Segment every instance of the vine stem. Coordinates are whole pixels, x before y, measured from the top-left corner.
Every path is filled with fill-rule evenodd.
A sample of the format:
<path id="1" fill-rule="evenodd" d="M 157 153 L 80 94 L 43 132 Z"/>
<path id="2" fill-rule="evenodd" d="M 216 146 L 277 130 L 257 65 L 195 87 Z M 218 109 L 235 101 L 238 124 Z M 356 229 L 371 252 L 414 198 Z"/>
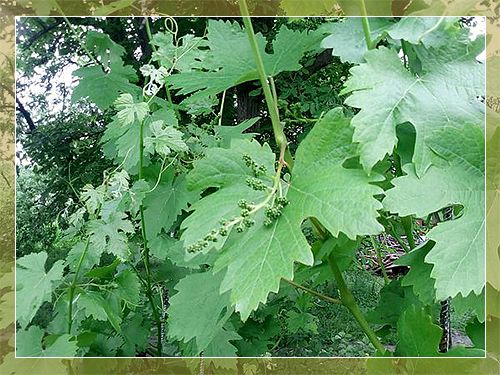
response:
<path id="1" fill-rule="evenodd" d="M 152 309 L 154 318 L 157 328 L 157 348 L 158 356 L 162 357 L 162 325 L 157 307 L 154 302 L 151 284 L 151 277 L 149 253 L 145 220 L 144 215 L 144 208 L 142 203 L 140 206 L 140 212 L 141 230 L 143 242 L 143 258 L 146 274 L 146 293 Z M 139 180 L 143 178 L 144 148 L 144 121 L 141 121 L 140 125 L 139 144 L 139 171 L 138 176 Z"/>
<path id="2" fill-rule="evenodd" d="M 305 291 L 319 298 L 331 303 L 338 304 L 343 304 L 341 300 L 327 296 L 316 291 L 312 289 L 306 287 L 300 284 L 294 282 L 294 281 L 283 278 L 282 279 L 283 281 L 289 284 L 294 287 Z"/>
<path id="3" fill-rule="evenodd" d="M 273 96 L 271 89 L 257 42 L 246 2 L 246 0 L 239 0 L 240 11 L 243 18 L 243 21 L 252 50 L 257 67 L 259 77 L 263 90 L 267 107 L 270 115 L 275 140 L 280 150 L 280 162 L 286 162 L 287 166 L 291 169 L 294 163 L 293 158 L 287 146 L 287 140 L 283 130 L 283 126 L 280 120 L 279 113 L 276 104 L 278 99 Z"/>
<path id="4" fill-rule="evenodd" d="M 362 23 L 363 30 L 365 37 L 365 39 L 368 50 L 371 50 L 374 46 L 373 47 L 373 42 L 371 38 L 371 34 L 366 7 L 365 1 L 361 0 L 360 5 L 361 5 Z"/>
<path id="5" fill-rule="evenodd" d="M 265 98 L 271 119 L 273 131 L 276 142 L 280 148 L 280 165 L 284 160 L 291 171 L 293 167 L 293 158 L 287 146 L 287 142 L 276 106 L 276 100 L 273 96 L 271 90 L 257 43 L 246 2 L 246 0 L 239 0 L 240 11 L 256 62 L 260 81 L 263 88 Z M 348 308 L 355 318 L 376 349 L 385 353 L 385 349 L 369 326 L 350 291 L 346 285 L 339 269 L 332 257 L 329 257 L 329 263 L 339 286 L 342 304 Z M 364 30 L 366 25 L 365 36 L 368 35 L 367 44 L 369 49 L 371 49 L 371 41 L 368 20 L 366 16 L 366 9 L 362 0 L 365 17 L 363 23 Z M 326 236 L 328 234 L 319 226 L 318 230 Z M 315 226 L 320 223 L 312 221 Z"/>
<path id="6" fill-rule="evenodd" d="M 332 255 L 329 255 L 328 262 L 334 276 L 340 293 L 342 304 L 347 307 L 358 323 L 361 329 L 362 329 L 373 345 L 379 352 L 383 353 L 387 350 L 385 348 L 378 339 L 374 331 L 370 327 L 367 321 L 356 302 L 351 292 L 348 288 L 337 264 Z"/>
<path id="7" fill-rule="evenodd" d="M 90 237 L 88 237 L 85 246 L 84 250 L 81 255 L 78 262 L 74 277 L 71 284 L 69 288 L 69 292 L 68 313 L 68 334 L 72 334 L 71 333 L 73 318 L 72 316 L 73 312 L 73 304 L 74 292 L 76 288 L 78 276 L 85 257 L 88 250 L 90 241 Z"/>

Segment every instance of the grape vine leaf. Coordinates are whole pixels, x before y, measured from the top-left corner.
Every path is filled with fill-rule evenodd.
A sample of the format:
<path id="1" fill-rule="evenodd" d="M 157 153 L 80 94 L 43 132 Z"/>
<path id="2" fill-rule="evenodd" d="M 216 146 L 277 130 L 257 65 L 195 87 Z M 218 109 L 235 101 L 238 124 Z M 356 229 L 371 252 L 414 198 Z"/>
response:
<path id="1" fill-rule="evenodd" d="M 136 273 L 130 270 L 124 270 L 117 275 L 115 279 L 116 286 L 112 292 L 113 295 L 120 298 L 128 304 L 130 308 L 132 308 L 139 303 L 141 296 L 141 291 L 140 282 L 138 277 Z"/>
<path id="2" fill-rule="evenodd" d="M 80 294 L 77 300 L 77 306 L 83 313 L 86 318 L 91 316 L 95 319 L 109 322 L 118 333 L 122 330 L 120 325 L 122 320 L 121 307 L 118 298 L 108 293 L 107 295 L 92 291 L 85 291 L 85 293 Z"/>
<path id="3" fill-rule="evenodd" d="M 464 314 L 469 313 L 472 311 L 480 322 L 484 322 L 486 317 L 485 310 L 485 288 L 479 295 L 472 293 L 464 297 L 460 294 L 453 298 L 452 303 L 454 311 L 458 314 Z M 490 309 L 489 300 L 486 304 Z"/>
<path id="4" fill-rule="evenodd" d="M 332 48 L 332 55 L 339 56 L 342 62 L 361 63 L 364 61 L 363 55 L 368 51 L 362 25 L 362 17 L 357 17 L 353 18 L 351 17 L 344 20 L 344 21 L 332 23 L 328 28 L 330 35 L 324 38 L 321 43 L 321 48 Z M 387 18 L 369 18 L 370 28 L 370 34 L 373 41 L 375 42 L 381 39 L 394 23 L 393 19 Z"/>
<path id="5" fill-rule="evenodd" d="M 39 326 L 32 326 L 27 330 L 21 330 L 16 333 L 16 357 L 74 357 L 78 349 L 76 340 L 71 341 L 71 336 L 68 334 L 61 335 L 54 340 L 51 345 L 47 345 L 44 349 L 42 345 L 43 331 Z"/>
<path id="6" fill-rule="evenodd" d="M 103 297 L 98 293 L 92 291 L 88 291 L 79 295 L 77 300 L 78 308 L 83 310 L 86 317 L 90 316 L 97 320 L 107 321 L 108 315 L 104 307 L 103 307 L 106 303 Z"/>
<path id="7" fill-rule="evenodd" d="M 192 103 L 209 96 L 213 96 L 238 84 L 248 81 L 258 79 L 258 75 L 254 58 L 245 30 L 236 22 L 208 19 L 207 44 L 209 48 L 205 60 L 210 68 L 207 72 L 203 70 L 181 72 L 168 77 L 173 89 L 179 89 L 178 94 L 182 95 L 193 94 L 183 102 Z M 264 36 L 258 32 L 256 36 L 258 45 L 263 61 L 267 76 L 274 76 L 284 71 L 295 71 L 301 69 L 300 60 L 306 52 L 315 48 L 319 42 L 318 34 L 296 31 L 281 26 L 272 45 L 273 53 L 267 53 L 265 49 L 267 42 Z M 208 65 L 204 65 L 205 70 Z"/>
<path id="8" fill-rule="evenodd" d="M 140 94 L 142 90 L 132 83 L 137 81 L 137 77 L 134 70 L 131 66 L 124 66 L 122 60 L 110 62 L 109 72 L 104 72 L 102 67 L 94 65 L 80 68 L 73 73 L 79 80 L 78 84 L 73 91 L 71 100 L 73 104 L 80 99 L 87 97 L 99 107 L 99 109 L 104 110 L 111 106 L 121 93 L 129 93 Z"/>
<path id="9" fill-rule="evenodd" d="M 400 21 L 388 29 L 388 34 L 394 39 L 403 39 L 413 44 L 417 44 L 421 43 L 426 47 L 440 48 L 449 42 L 451 36 L 455 39 L 460 38 L 467 42 L 469 30 L 461 27 L 457 23 L 458 17 L 403 17 Z"/>
<path id="10" fill-rule="evenodd" d="M 162 175 L 158 186 L 153 190 L 147 193 L 143 201 L 144 209 L 144 216 L 148 238 L 152 239 L 160 233 L 163 228 L 167 232 L 184 209 L 187 212 L 189 203 L 197 201 L 200 195 L 199 190 L 188 190 L 187 187 L 186 175 L 181 175 L 175 176 L 175 172 L 173 168 L 168 168 Z M 151 167 L 145 173 L 150 184 L 155 184 L 159 172 L 157 168 Z"/>
<path id="11" fill-rule="evenodd" d="M 428 144 L 435 153 L 443 158 L 440 165 L 434 165 L 419 179 L 411 165 L 406 165 L 404 169 L 407 174 L 392 181 L 395 187 L 387 191 L 383 203 L 388 210 L 402 216 L 413 215 L 424 217 L 428 214 L 454 204 L 464 205 L 462 216 L 454 220 L 440 223 L 427 234 L 428 238 L 437 243 L 426 256 L 425 261 L 433 265 L 431 277 L 435 279 L 436 296 L 439 301 L 460 293 L 465 296 L 472 292 L 480 294 L 485 284 L 484 266 L 485 256 L 485 247 L 484 230 L 485 225 L 484 196 L 484 134 L 482 128 L 475 126 L 468 126 L 461 129 L 446 127 L 436 132 Z"/>
<path id="12" fill-rule="evenodd" d="M 124 93 L 119 96 L 114 102 L 115 107 L 118 111 L 117 118 L 123 126 L 132 125 L 136 121 L 141 123 L 149 112 L 149 107 L 147 103 L 143 102 L 135 102 L 133 96 L 128 93 Z"/>
<path id="13" fill-rule="evenodd" d="M 104 252 L 110 253 L 115 255 L 122 260 L 126 260 L 129 254 L 128 241 L 126 233 L 134 233 L 134 227 L 132 223 L 126 219 L 126 214 L 122 212 L 112 212 L 108 217 L 101 219 L 91 220 L 88 225 L 88 229 L 90 236 L 91 251 L 95 254 L 100 255 Z"/>
<path id="14" fill-rule="evenodd" d="M 380 300 L 376 308 L 372 310 L 367 314 L 367 318 L 370 323 L 385 325 L 389 325 L 395 327 L 399 318 L 406 309 L 411 306 L 422 306 L 410 287 L 403 287 L 401 284 L 401 280 L 396 279 L 391 281 L 389 284 L 384 286 L 380 293 Z"/>
<path id="15" fill-rule="evenodd" d="M 82 258 L 83 253 L 86 251 L 86 242 L 79 241 L 73 245 L 67 255 L 65 260 L 65 264 L 69 266 L 69 270 L 75 273 L 78 266 L 81 258 L 80 268 L 80 272 L 84 273 L 91 269 L 95 265 L 99 263 L 101 253 L 95 253 L 87 250 L 86 255 Z"/>
<path id="16" fill-rule="evenodd" d="M 434 245 L 433 241 L 428 241 L 414 249 L 409 253 L 404 255 L 393 263 L 397 265 L 405 265 L 410 267 L 409 271 L 401 280 L 401 286 L 411 286 L 416 296 L 425 304 L 431 304 L 435 302 L 435 292 L 434 281 L 431 277 L 432 265 L 424 261 L 425 258 Z"/>
<path id="17" fill-rule="evenodd" d="M 298 312 L 293 310 L 286 313 L 287 315 L 286 321 L 287 327 L 287 331 L 295 334 L 301 332 L 307 333 L 318 334 L 317 317 L 309 313 L 305 312 Z"/>
<path id="18" fill-rule="evenodd" d="M 159 154 L 164 157 L 168 155 L 173 151 L 178 152 L 183 152 L 188 151 L 188 147 L 182 138 L 184 134 L 172 126 L 163 126 L 163 121 L 155 121 L 150 124 L 151 136 L 144 139 L 144 145 L 146 148 L 151 147 Z"/>
<path id="19" fill-rule="evenodd" d="M 223 329 L 218 331 L 217 335 L 213 339 L 203 352 L 204 356 L 209 357 L 237 357 L 237 348 L 229 341 L 236 341 L 241 340 L 241 336 L 236 332 L 233 327 L 227 327 L 231 325 L 227 323 Z M 221 367 L 228 368 L 236 368 L 236 359 L 227 358 L 228 361 L 217 361 L 216 364 Z"/>
<path id="20" fill-rule="evenodd" d="M 351 143 L 352 132 L 349 119 L 343 116 L 341 109 L 337 108 L 327 113 L 316 125 L 299 147 L 292 181 L 287 194 L 290 204 L 284 208 L 282 216 L 270 226 L 263 226 L 264 214 L 260 210 L 255 217 L 256 224 L 242 234 L 231 232 L 215 265 L 215 272 L 227 267 L 227 272 L 221 287 L 222 293 L 231 289 L 231 301 L 240 313 L 243 320 L 247 319 L 251 311 L 257 308 L 260 302 L 265 302 L 270 291 L 278 292 L 281 277 L 293 279 L 293 265 L 295 261 L 312 266 L 313 257 L 308 244 L 300 229 L 302 221 L 309 217 L 315 217 L 335 236 L 341 231 L 351 238 L 360 233 L 378 233 L 384 228 L 376 221 L 377 209 L 383 207 L 373 196 L 383 191 L 370 183 L 375 177 L 369 178 L 362 170 L 342 168 L 343 162 L 356 154 L 356 146 Z M 258 202 L 244 184 L 245 178 L 250 172 L 242 161 L 242 156 L 253 142 L 233 142 L 231 149 L 215 150 L 197 163 L 190 175 L 198 188 L 221 187 L 217 192 L 207 196 L 194 205 L 195 212 L 183 222 L 182 226 L 188 228 L 183 235 L 186 239 L 189 229 L 189 239 L 200 239 L 199 225 L 208 225 L 202 221 L 208 221 L 211 227 L 216 226 L 222 215 L 238 213 L 237 198 Z M 274 156 L 265 144 L 260 150 L 255 146 L 255 153 L 249 153 L 259 165 L 263 160 L 273 161 Z M 212 206 L 224 194 L 230 196 L 223 202 L 225 213 L 220 206 Z M 200 207 L 214 215 L 212 220 L 205 215 L 201 221 Z"/>
<path id="21" fill-rule="evenodd" d="M 398 341 L 397 347 L 395 353 L 398 356 L 413 356 L 417 357 L 436 356 L 438 347 L 442 333 L 442 329 L 438 326 L 432 323 L 431 317 L 425 313 L 424 308 L 415 306 L 411 306 L 403 312 L 397 323 Z"/>
<path id="22" fill-rule="evenodd" d="M 413 159 L 417 175 L 421 176 L 431 164 L 433 152 L 424 141 L 434 131 L 445 125 L 462 126 L 466 124 L 481 124 L 485 121 L 482 109 L 476 98 L 484 94 L 482 88 L 484 84 L 484 72 L 480 64 L 473 59 L 451 61 L 446 64 L 430 64 L 430 69 L 418 77 L 406 70 L 396 51 L 383 47 L 365 53 L 366 63 L 351 68 L 351 76 L 340 93 L 344 94 L 351 93 L 344 103 L 361 110 L 351 119 L 355 130 L 353 140 L 360 143 L 362 165 L 368 171 L 387 154 L 391 154 L 397 142 L 396 125 L 409 121 L 416 129 L 415 149 Z"/>
<path id="23" fill-rule="evenodd" d="M 61 283 L 64 267 L 64 263 L 61 259 L 54 263 L 51 269 L 47 273 L 45 270 L 45 264 L 48 256 L 47 253 L 43 252 L 29 254 L 17 260 L 16 271 L 16 318 L 22 328 L 25 328 L 31 321 L 42 304 L 47 301 L 51 301 L 52 291 Z"/>
<path id="24" fill-rule="evenodd" d="M 123 323 L 122 332 L 124 343 L 121 349 L 124 356 L 135 356 L 137 352 L 141 352 L 145 350 L 149 344 L 150 328 L 150 324 L 148 319 L 143 319 L 143 315 L 139 314 L 135 314 L 131 317 L 127 317 L 127 320 Z"/>
<path id="25" fill-rule="evenodd" d="M 188 343 L 191 339 L 195 338 L 198 352 L 205 350 L 212 341 L 220 332 L 232 313 L 228 293 L 219 294 L 220 284 L 223 276 L 222 274 L 214 275 L 210 272 L 202 272 L 189 275 L 182 279 L 174 288 L 179 292 L 170 298 L 168 311 L 169 337 Z M 197 306 L 193 310 L 193 304 Z"/>

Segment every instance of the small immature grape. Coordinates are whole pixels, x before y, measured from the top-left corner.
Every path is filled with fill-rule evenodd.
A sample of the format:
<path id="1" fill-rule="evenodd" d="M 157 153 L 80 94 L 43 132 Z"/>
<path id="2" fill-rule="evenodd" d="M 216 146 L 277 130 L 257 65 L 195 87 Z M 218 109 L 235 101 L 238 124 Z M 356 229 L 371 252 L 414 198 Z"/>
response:
<path id="1" fill-rule="evenodd" d="M 250 227 L 254 225 L 255 224 L 255 220 L 246 218 L 243 221 L 243 225 L 249 228 Z"/>

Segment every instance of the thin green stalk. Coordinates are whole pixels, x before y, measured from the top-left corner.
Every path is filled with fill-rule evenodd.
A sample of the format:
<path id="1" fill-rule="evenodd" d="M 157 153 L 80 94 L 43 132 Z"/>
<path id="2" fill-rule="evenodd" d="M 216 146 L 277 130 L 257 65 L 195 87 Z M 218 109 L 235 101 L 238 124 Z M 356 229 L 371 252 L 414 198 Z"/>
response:
<path id="1" fill-rule="evenodd" d="M 365 38 L 365 40 L 368 50 L 370 50 L 374 48 L 373 42 L 371 38 L 371 34 L 368 17 L 365 2 L 364 0 L 361 0 L 361 4 L 362 24 L 363 30 Z"/>
<path id="2" fill-rule="evenodd" d="M 373 237 L 374 236 L 370 236 L 370 239 L 373 247 L 377 255 L 378 262 L 381 268 L 382 274 L 383 274 L 384 282 L 385 285 L 389 284 L 390 281 L 387 275 L 385 268 L 385 266 L 382 259 L 380 248 L 381 247 L 377 246 Z"/>
<path id="3" fill-rule="evenodd" d="M 73 303 L 74 293 L 77 283 L 77 281 L 82 264 L 88 250 L 90 241 L 90 237 L 88 237 L 85 246 L 84 250 L 81 255 L 73 278 L 72 283 L 69 288 L 69 292 L 68 313 L 68 334 L 71 334 L 73 319 L 72 315 L 73 311 Z"/>
<path id="4" fill-rule="evenodd" d="M 406 216 L 401 218 L 401 220 L 408 242 L 411 251 L 412 250 L 416 247 L 415 241 L 413 235 L 413 221 L 411 216 Z"/>
<path id="5" fill-rule="evenodd" d="M 239 0 L 240 10 L 251 47 L 257 67 L 259 77 L 263 90 L 272 125 L 275 140 L 280 150 L 280 162 L 283 157 L 286 162 L 290 170 L 292 167 L 294 162 L 291 154 L 287 147 L 287 140 L 280 120 L 278 111 L 275 104 L 277 99 L 273 97 L 271 89 L 257 42 L 246 2 L 246 0 Z"/>
<path id="6" fill-rule="evenodd" d="M 158 356 L 162 357 L 162 325 L 159 313 L 156 305 L 154 302 L 151 284 L 150 262 L 146 228 L 144 214 L 144 208 L 141 203 L 140 208 L 141 231 L 142 233 L 144 252 L 143 250 L 143 260 L 146 273 L 146 280 L 147 288 L 146 292 L 153 311 L 153 317 L 156 323 L 157 329 L 157 342 Z M 140 125 L 139 144 L 139 169 L 138 178 L 143 179 L 144 150 L 144 121 L 141 121 Z"/>
<path id="7" fill-rule="evenodd" d="M 336 281 L 340 293 L 342 304 L 346 306 L 357 321 L 359 325 L 375 348 L 380 352 L 383 353 L 386 351 L 385 347 L 381 344 L 373 330 L 370 327 L 367 321 L 356 302 L 352 294 L 348 288 L 345 282 L 341 272 L 332 255 L 331 254 L 328 260 L 331 269 Z"/>
<path id="8" fill-rule="evenodd" d="M 331 303 L 338 304 L 342 304 L 342 301 L 338 299 L 327 296 L 316 291 L 312 289 L 306 287 L 300 284 L 294 282 L 294 281 L 283 278 L 282 279 L 283 281 L 291 285 L 296 288 L 303 290 L 319 298 Z"/>

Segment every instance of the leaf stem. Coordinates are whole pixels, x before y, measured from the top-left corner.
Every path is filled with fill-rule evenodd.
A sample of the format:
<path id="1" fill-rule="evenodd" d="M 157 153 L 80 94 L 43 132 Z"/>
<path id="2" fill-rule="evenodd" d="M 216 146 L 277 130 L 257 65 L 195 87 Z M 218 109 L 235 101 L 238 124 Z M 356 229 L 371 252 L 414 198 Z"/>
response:
<path id="1" fill-rule="evenodd" d="M 271 89 L 257 42 L 246 2 L 246 0 L 239 0 L 239 4 L 240 10 L 248 37 L 253 53 L 256 64 L 259 77 L 263 90 L 272 125 L 275 140 L 283 155 L 289 169 L 293 168 L 293 158 L 287 147 L 287 140 L 283 130 L 283 127 L 279 117 L 279 113 L 276 106 L 277 98 L 274 98 Z"/>
<path id="2" fill-rule="evenodd" d="M 351 292 L 348 288 L 345 282 L 341 272 L 337 264 L 332 255 L 330 255 L 328 259 L 329 264 L 336 281 L 340 293 L 342 304 L 346 306 L 355 318 L 359 325 L 375 348 L 382 353 L 386 351 L 385 347 L 381 344 L 373 330 L 370 327 L 354 298 Z"/>
<path id="3" fill-rule="evenodd" d="M 401 221 L 405 232 L 410 249 L 411 250 L 412 250 L 416 247 L 415 240 L 413 234 L 413 221 L 411 216 L 404 216 L 406 217 L 401 217 Z"/>
<path id="4" fill-rule="evenodd" d="M 153 315 L 157 328 L 157 346 L 158 356 L 162 357 L 162 325 L 157 307 L 154 302 L 152 290 L 149 253 L 145 220 L 144 215 L 144 208 L 141 202 L 140 209 L 141 230 L 143 242 L 143 259 L 146 275 L 146 293 L 152 309 Z M 140 125 L 139 144 L 139 169 L 138 178 L 143 179 L 144 150 L 144 121 L 141 121 Z"/>
<path id="5" fill-rule="evenodd" d="M 85 247 L 79 259 L 75 273 L 71 284 L 69 288 L 69 292 L 68 313 L 68 334 L 71 334 L 73 319 L 72 315 L 73 313 L 73 303 L 74 293 L 77 283 L 77 281 L 82 264 L 88 250 L 90 241 L 90 237 L 88 237 L 86 241 Z"/>
<path id="6" fill-rule="evenodd" d="M 316 291 L 312 289 L 306 287 L 300 284 L 294 282 L 294 281 L 283 278 L 282 279 L 283 281 L 289 284 L 294 287 L 305 291 L 319 298 L 331 303 L 338 304 L 343 304 L 341 300 L 327 296 Z"/>
<path id="7" fill-rule="evenodd" d="M 377 246 L 373 237 L 373 236 L 370 235 L 370 240 L 373 247 L 376 253 L 378 262 L 380 267 L 381 267 L 381 271 L 384 279 L 384 283 L 385 285 L 389 284 L 390 281 L 387 275 L 385 268 L 385 266 L 382 259 L 381 253 L 380 246 Z"/>

